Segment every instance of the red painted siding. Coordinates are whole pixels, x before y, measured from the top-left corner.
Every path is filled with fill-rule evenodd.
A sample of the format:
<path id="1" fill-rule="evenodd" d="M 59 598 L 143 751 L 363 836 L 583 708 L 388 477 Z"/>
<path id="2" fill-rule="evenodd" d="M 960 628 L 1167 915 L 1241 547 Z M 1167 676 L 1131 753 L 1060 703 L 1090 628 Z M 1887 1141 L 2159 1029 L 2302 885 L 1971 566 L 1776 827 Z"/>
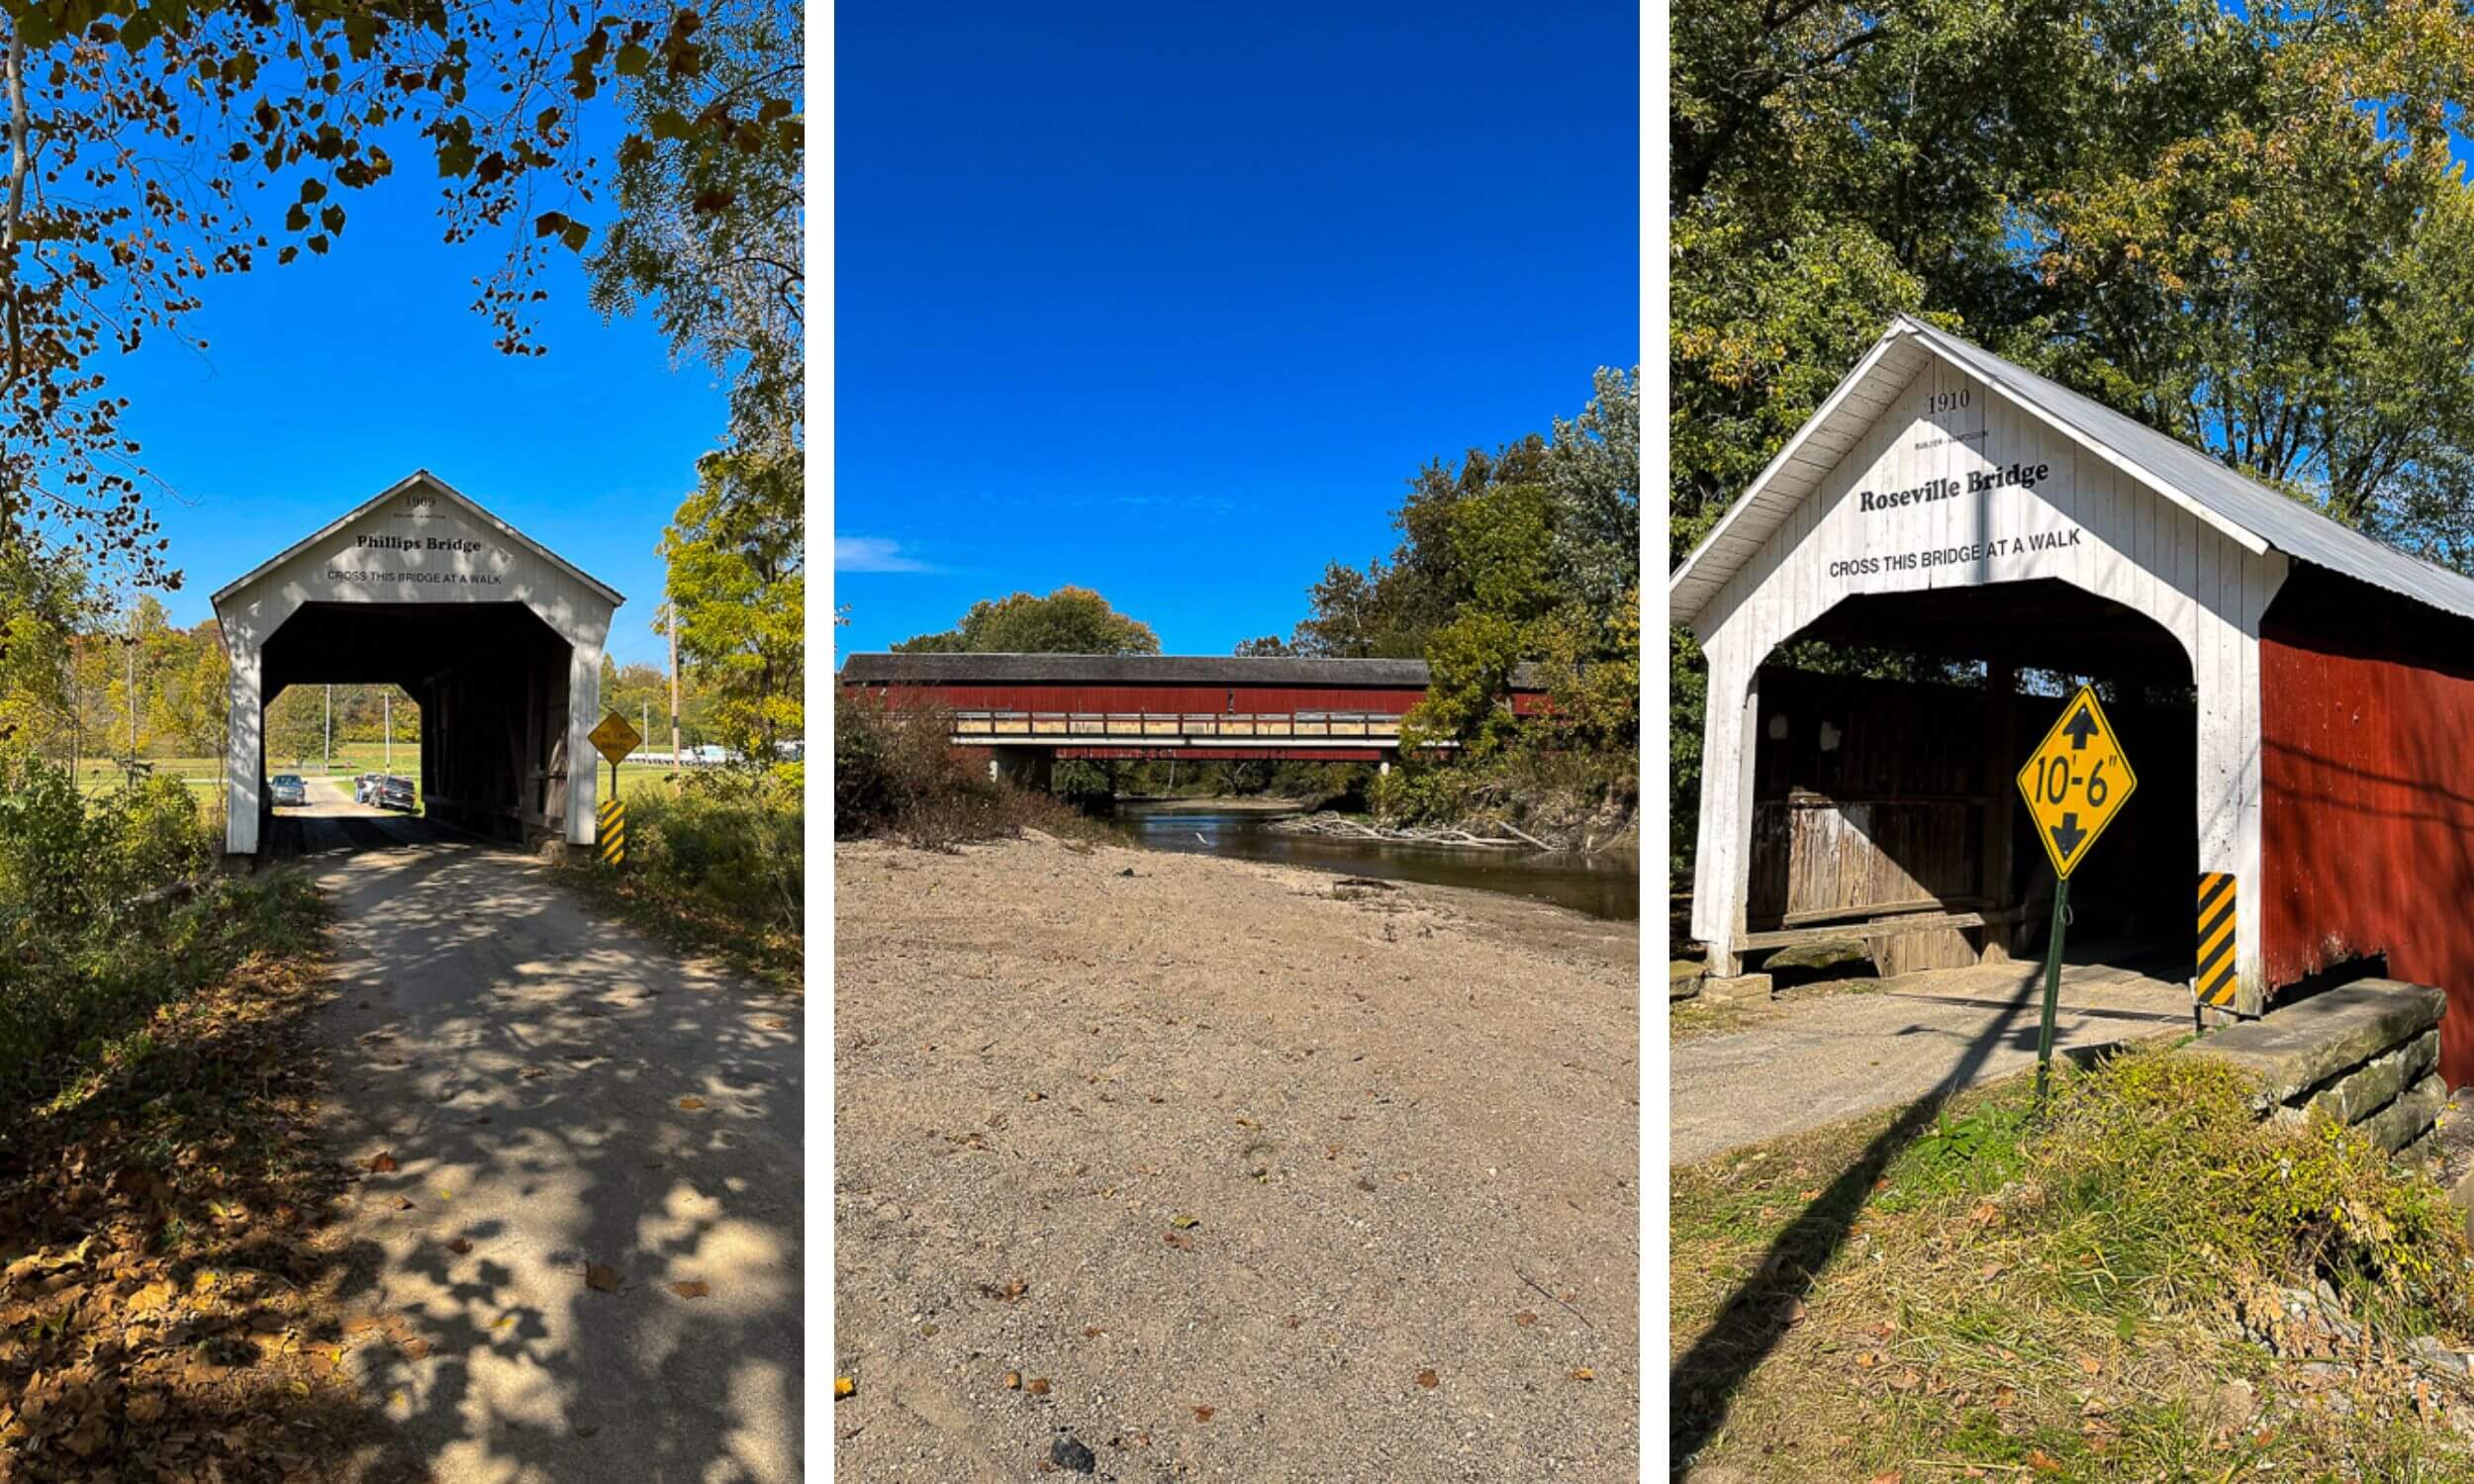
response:
<path id="1" fill-rule="evenodd" d="M 1300 710 L 1338 710 L 1403 714 L 1423 696 L 1423 691 L 1395 689 L 1325 688 L 1309 689 L 1177 686 L 1173 687 L 1123 686 L 932 684 L 890 687 L 894 695 L 927 693 L 942 704 L 961 710 L 999 710 L 1097 713 L 1161 712 L 1166 713 L 1288 713 Z"/>
<path id="2" fill-rule="evenodd" d="M 2409 609 L 2352 585 L 2342 594 L 2296 572 L 2292 604 L 2282 595 L 2265 619 L 2260 649 L 2263 900 L 2259 904 L 2268 983 L 2279 987 L 2347 961 L 2385 955 L 2387 974 L 2445 990 L 2440 1069 L 2451 1088 L 2474 1083 L 2474 651 L 2459 623 L 2420 608 Z"/>
<path id="3" fill-rule="evenodd" d="M 1425 696 L 1423 690 L 1403 688 L 1330 688 L 1089 686 L 1059 685 L 899 684 L 888 689 L 896 695 L 931 693 L 939 703 L 961 710 L 1062 711 L 1088 713 L 1113 712 L 1285 714 L 1301 711 L 1346 711 L 1403 715 Z M 1546 711 L 1546 697 L 1538 692 L 1517 692 L 1512 697 L 1515 714 L 1534 715 Z"/>

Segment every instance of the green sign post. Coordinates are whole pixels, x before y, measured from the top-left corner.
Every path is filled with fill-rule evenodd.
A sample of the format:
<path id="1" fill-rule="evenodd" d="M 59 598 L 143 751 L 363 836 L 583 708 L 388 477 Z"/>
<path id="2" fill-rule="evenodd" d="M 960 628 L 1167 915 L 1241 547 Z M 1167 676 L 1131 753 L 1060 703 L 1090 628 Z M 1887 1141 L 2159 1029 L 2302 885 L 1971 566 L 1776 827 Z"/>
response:
<path id="1" fill-rule="evenodd" d="M 2046 1093 L 2055 1024 L 2070 877 L 2108 824 L 2117 816 L 2138 785 L 2136 777 L 2092 689 L 2083 685 L 2017 775 L 2017 783 L 2056 875 L 2039 1044 L 2037 1099 L 2041 1108 Z"/>

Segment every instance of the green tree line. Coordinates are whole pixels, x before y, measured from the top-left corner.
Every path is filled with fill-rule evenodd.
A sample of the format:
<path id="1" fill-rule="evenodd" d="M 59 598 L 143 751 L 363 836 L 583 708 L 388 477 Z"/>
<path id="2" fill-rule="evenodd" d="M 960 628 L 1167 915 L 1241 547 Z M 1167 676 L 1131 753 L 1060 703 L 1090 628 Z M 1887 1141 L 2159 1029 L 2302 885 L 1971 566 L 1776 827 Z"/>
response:
<path id="1" fill-rule="evenodd" d="M 2016 6 L 1687 3 L 1675 7 L 1670 34 L 1670 567 L 1681 561 L 1898 312 L 1921 316 L 2190 443 L 2345 524 L 2461 571 L 2474 564 L 2474 282 L 2463 269 L 2474 240 L 2474 190 L 2450 157 L 2450 123 L 2474 94 L 2474 34 L 2450 4 L 2222 6 L 2215 0 L 2033 0 Z M 1670 867 L 1688 873 L 1698 787 L 1704 670 L 1689 633 L 1669 633 L 1675 795 Z M 1799 664 L 1878 664 L 1816 652 Z"/>

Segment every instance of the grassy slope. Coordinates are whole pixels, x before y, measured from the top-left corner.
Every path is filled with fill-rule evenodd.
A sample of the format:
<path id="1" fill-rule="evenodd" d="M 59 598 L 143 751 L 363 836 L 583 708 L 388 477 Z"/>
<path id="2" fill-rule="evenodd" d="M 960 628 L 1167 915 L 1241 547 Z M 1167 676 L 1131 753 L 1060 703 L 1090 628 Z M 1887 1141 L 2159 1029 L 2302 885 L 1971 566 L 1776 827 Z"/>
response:
<path id="1" fill-rule="evenodd" d="M 2474 1258 L 2434 1184 L 2397 1175 L 2375 1152 L 2329 1132 L 2285 1133 L 2252 1123 L 2226 1073 L 2156 1051 L 2065 1079 L 2050 1122 L 2035 1124 L 2024 1079 L 1983 1090 L 1943 1109 L 1878 1115 L 1672 1172 L 1670 1311 L 1676 1457 L 1696 1456 L 1707 1479 L 2460 1479 L 2474 1476 L 2463 1438 L 2437 1420 L 2420 1421 L 2411 1378 L 2375 1361 L 2326 1393 L 2309 1391 L 2297 1366 L 2239 1339 L 2226 1297 L 2264 1283 L 2333 1280 L 2355 1316 L 2396 1341 L 2430 1332 L 2467 1343 L 2466 1289 Z M 2433 1409 L 2474 1402 L 2470 1395 L 2423 1398 Z"/>
<path id="2" fill-rule="evenodd" d="M 306 1019 L 323 999 L 324 908 L 301 877 L 283 873 L 247 881 L 223 881 L 155 926 L 195 970 L 194 987 L 161 1005 L 140 1004 L 48 1078 L 38 1103 L 13 1110 L 0 1127 L 0 1476 L 23 1479 L 329 1477 L 344 1449 L 370 1437 L 371 1418 L 342 1365 L 345 1349 L 380 1337 L 346 1335 L 335 1308 L 346 1265 L 321 1228 L 343 1172 L 323 1158 L 309 1130 L 321 1074 L 309 1053 Z"/>

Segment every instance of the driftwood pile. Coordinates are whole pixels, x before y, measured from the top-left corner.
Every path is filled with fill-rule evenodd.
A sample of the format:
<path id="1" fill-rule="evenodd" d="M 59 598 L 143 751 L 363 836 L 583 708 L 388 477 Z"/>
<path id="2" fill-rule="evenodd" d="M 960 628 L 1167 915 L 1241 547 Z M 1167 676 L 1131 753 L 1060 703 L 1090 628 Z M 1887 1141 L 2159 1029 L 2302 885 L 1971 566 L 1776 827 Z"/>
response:
<path id="1" fill-rule="evenodd" d="M 1377 842 L 1489 849 L 1549 849 L 1545 844 L 1506 823 L 1496 826 L 1516 838 L 1485 838 L 1457 827 L 1433 826 L 1381 826 L 1351 819 L 1330 810 L 1307 815 L 1288 816 L 1273 821 L 1269 828 L 1285 832 Z"/>

